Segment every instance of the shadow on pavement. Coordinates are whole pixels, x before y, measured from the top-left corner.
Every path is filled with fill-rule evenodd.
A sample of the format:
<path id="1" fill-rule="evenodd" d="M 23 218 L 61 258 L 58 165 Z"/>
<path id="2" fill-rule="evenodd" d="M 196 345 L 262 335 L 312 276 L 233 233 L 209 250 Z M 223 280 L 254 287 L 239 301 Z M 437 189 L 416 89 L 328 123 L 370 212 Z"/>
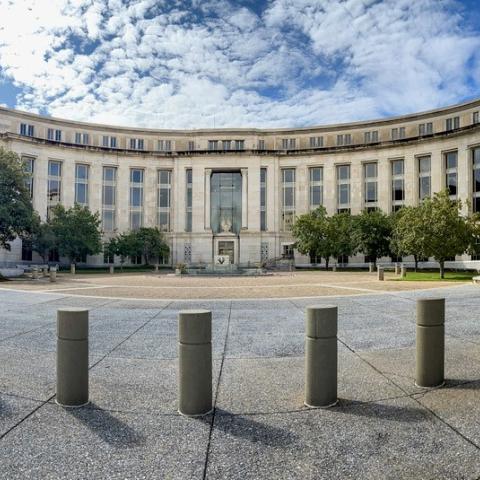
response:
<path id="1" fill-rule="evenodd" d="M 98 407 L 93 402 L 87 406 L 82 408 L 68 408 L 64 410 L 74 417 L 90 429 L 94 433 L 99 436 L 102 440 L 111 445 L 120 448 L 132 448 L 143 445 L 145 441 L 144 437 L 129 426 L 124 422 L 115 417 L 109 412 Z"/>

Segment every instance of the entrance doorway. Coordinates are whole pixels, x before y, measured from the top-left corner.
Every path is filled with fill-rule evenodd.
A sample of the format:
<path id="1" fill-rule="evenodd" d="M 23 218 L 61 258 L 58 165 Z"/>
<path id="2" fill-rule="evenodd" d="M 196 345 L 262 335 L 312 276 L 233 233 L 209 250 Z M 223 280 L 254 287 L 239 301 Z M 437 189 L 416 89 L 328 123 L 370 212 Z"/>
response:
<path id="1" fill-rule="evenodd" d="M 230 260 L 230 264 L 234 264 L 235 262 L 235 254 L 234 241 L 219 241 L 218 244 L 218 255 L 229 256 Z"/>

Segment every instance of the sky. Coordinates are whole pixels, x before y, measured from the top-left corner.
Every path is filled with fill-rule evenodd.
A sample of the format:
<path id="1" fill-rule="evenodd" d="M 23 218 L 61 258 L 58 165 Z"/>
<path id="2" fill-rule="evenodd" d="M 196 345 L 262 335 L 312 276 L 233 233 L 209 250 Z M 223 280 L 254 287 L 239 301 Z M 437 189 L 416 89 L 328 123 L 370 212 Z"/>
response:
<path id="1" fill-rule="evenodd" d="M 137 127 L 187 129 L 222 127 L 296 127 L 379 118 L 432 109 L 480 97 L 480 0 L 254 0 L 233 1 L 201 0 L 0 0 L 0 105 L 68 119 Z"/>

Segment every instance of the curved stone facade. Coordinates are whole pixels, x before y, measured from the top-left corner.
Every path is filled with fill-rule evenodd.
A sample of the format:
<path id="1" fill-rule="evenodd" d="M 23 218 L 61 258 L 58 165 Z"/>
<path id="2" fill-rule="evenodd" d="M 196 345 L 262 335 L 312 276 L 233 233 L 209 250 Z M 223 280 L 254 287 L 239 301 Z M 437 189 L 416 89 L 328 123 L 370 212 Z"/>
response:
<path id="1" fill-rule="evenodd" d="M 469 207 L 480 212 L 480 99 L 468 103 L 422 113 L 379 120 L 337 125 L 291 129 L 216 129 L 180 131 L 128 128 L 69 121 L 0 108 L 0 144 L 18 153 L 32 172 L 31 192 L 34 206 L 42 218 L 47 218 L 49 207 L 58 202 L 70 207 L 76 201 L 101 214 L 106 237 L 139 226 L 160 226 L 165 232 L 172 251 L 167 263 L 205 264 L 213 262 L 218 255 L 228 256 L 234 264 L 247 264 L 291 254 L 293 239 L 288 231 L 294 218 L 323 203 L 330 214 L 346 210 L 356 214 L 367 208 L 380 208 L 388 212 L 406 205 L 415 205 L 423 198 L 450 185 L 452 196 L 469 201 Z M 29 251 L 16 241 L 11 252 L 0 252 L 0 262 L 13 263 L 29 259 Z M 103 255 L 86 259 L 88 264 L 103 264 Z M 353 264 L 364 264 L 363 255 L 348 260 Z M 465 265 L 473 260 L 466 255 L 455 259 Z M 307 259 L 294 252 L 297 263 L 309 263 Z"/>

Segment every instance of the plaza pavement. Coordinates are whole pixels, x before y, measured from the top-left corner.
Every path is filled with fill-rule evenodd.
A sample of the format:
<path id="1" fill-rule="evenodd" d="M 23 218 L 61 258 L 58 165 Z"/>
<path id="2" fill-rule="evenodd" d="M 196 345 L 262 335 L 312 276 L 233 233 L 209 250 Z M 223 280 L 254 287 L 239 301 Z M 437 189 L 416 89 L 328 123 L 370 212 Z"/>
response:
<path id="1" fill-rule="evenodd" d="M 0 288 L 0 479 L 355 479 L 479 479 L 480 471 L 480 287 L 467 285 L 439 289 L 306 299 L 183 301 L 88 298 L 58 293 L 22 292 Z M 214 389 L 215 413 L 204 418 L 185 418 L 176 413 L 177 312 L 184 308 L 205 308 L 213 310 Z M 308 409 L 303 406 L 304 307 L 315 304 L 331 304 L 339 306 L 339 405 L 330 409 Z M 55 310 L 68 305 L 90 308 L 90 406 L 67 410 L 55 404 Z M 446 296 L 446 387 L 434 391 L 414 387 L 415 301 L 417 297 Z"/>

